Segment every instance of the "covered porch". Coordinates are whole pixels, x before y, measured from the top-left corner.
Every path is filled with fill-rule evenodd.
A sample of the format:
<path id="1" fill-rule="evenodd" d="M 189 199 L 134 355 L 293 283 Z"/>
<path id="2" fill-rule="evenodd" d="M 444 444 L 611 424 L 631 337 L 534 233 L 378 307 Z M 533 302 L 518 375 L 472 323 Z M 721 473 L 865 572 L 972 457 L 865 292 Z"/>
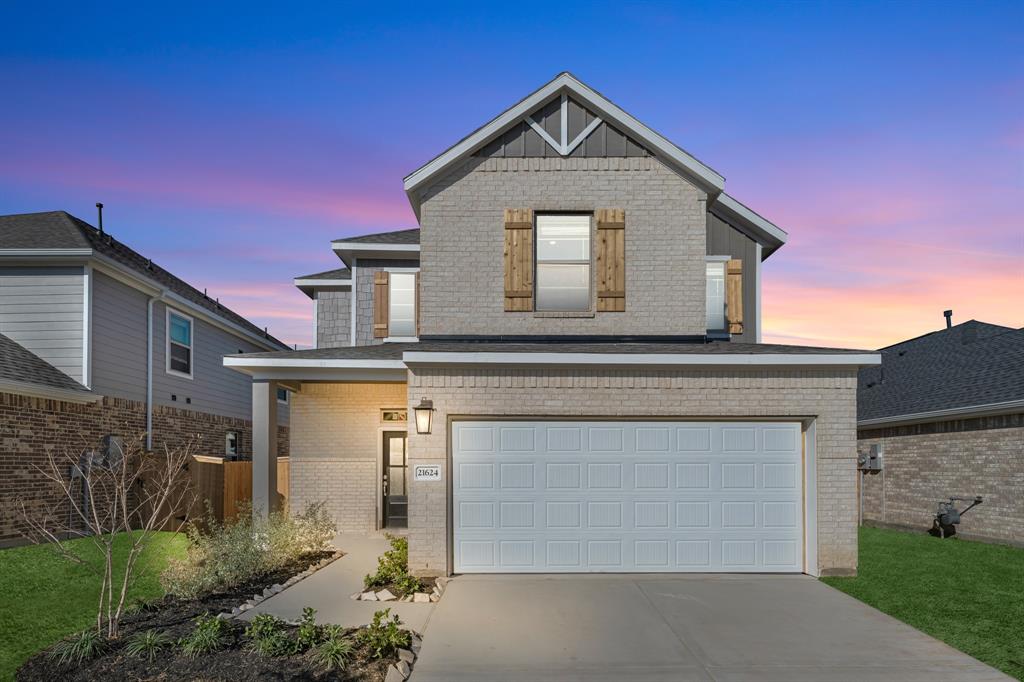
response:
<path id="1" fill-rule="evenodd" d="M 270 435 L 276 433 L 280 389 L 287 391 L 290 408 L 290 469 L 287 502 L 290 512 L 299 513 L 312 503 L 323 503 L 341 532 L 371 532 L 383 529 L 400 532 L 409 526 L 408 483 L 409 479 L 408 430 L 411 414 L 407 386 L 407 368 L 399 357 L 347 359 L 309 357 L 313 350 L 291 357 L 232 356 L 225 359 L 225 365 L 252 376 L 253 404 L 253 513 L 267 514 L 278 509 L 277 441 Z"/>

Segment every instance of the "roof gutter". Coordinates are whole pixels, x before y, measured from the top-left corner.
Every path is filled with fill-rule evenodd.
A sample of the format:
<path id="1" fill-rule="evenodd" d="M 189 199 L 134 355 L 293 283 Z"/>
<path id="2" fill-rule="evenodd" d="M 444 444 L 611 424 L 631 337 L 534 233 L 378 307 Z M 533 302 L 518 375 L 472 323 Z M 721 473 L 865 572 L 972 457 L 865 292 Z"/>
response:
<path id="1" fill-rule="evenodd" d="M 733 353 L 689 353 L 667 354 L 643 353 L 630 354 L 612 353 L 526 353 L 504 352 L 449 352 L 405 351 L 402 359 L 408 366 L 475 365 L 535 366 L 586 366 L 651 368 L 692 367 L 857 367 L 881 364 L 881 355 L 874 353 L 818 354 L 755 354 Z"/>
<path id="2" fill-rule="evenodd" d="M 0 392 L 12 393 L 32 397 L 84 404 L 93 403 L 102 400 L 103 396 L 94 392 L 88 391 L 52 387 L 34 383 L 7 379 L 0 379 Z"/>
<path id="3" fill-rule="evenodd" d="M 1016 400 L 952 408 L 861 420 L 857 422 L 858 428 L 863 428 L 904 425 L 963 418 L 968 418 L 1009 414 L 1024 411 L 1024 399 Z"/>

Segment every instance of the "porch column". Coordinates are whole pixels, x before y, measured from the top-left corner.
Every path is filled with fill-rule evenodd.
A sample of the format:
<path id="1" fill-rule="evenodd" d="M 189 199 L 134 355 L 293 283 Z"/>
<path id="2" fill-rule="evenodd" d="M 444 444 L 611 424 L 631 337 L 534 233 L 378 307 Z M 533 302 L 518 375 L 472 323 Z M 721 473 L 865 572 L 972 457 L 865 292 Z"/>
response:
<path id="1" fill-rule="evenodd" d="M 253 516 L 265 517 L 271 512 L 277 510 L 278 503 L 277 486 L 277 461 L 278 451 L 277 442 L 278 420 L 277 389 L 278 385 L 276 381 L 254 380 L 252 386 L 253 391 L 252 400 L 253 415 L 252 419 L 253 461 L 252 466 Z"/>

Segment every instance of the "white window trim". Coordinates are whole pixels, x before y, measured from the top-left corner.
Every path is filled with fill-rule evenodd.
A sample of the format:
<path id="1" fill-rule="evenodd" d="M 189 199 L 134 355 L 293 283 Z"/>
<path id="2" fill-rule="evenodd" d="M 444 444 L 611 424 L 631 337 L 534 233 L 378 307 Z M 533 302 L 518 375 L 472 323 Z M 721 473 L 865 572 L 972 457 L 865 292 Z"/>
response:
<path id="1" fill-rule="evenodd" d="M 169 306 L 165 306 L 165 369 L 167 374 L 191 380 L 194 380 L 196 337 L 196 326 L 193 317 Z M 180 372 L 171 368 L 171 350 L 170 327 L 170 318 L 172 314 L 176 315 L 189 321 L 190 327 L 190 354 L 189 373 Z"/>
<path id="2" fill-rule="evenodd" d="M 278 386 L 279 391 L 284 390 L 285 399 L 283 401 L 279 396 L 277 399 L 278 404 L 288 405 L 290 401 L 288 389 L 282 386 Z"/>
<path id="3" fill-rule="evenodd" d="M 596 240 L 596 220 L 593 212 L 555 211 L 551 212 L 540 212 L 534 215 L 534 250 L 533 257 L 534 281 L 533 306 L 535 316 L 591 316 L 595 313 L 596 301 L 595 256 L 594 252 Z M 539 240 L 539 227 L 537 223 L 538 218 L 547 215 L 564 215 L 589 217 L 589 255 L 586 263 L 589 274 L 588 308 L 584 310 L 569 311 L 559 310 L 540 310 L 537 301 L 540 290 L 537 274 L 541 263 L 537 248 L 537 244 Z M 584 265 L 583 261 L 561 261 L 547 260 L 545 264 L 569 264 Z"/>
<path id="4" fill-rule="evenodd" d="M 390 331 L 391 313 L 391 279 L 390 275 L 394 273 L 407 274 L 416 274 L 420 272 L 420 267 L 390 267 L 383 269 L 389 273 L 388 288 L 389 295 L 388 314 L 388 327 Z M 418 336 L 389 336 L 383 339 L 383 343 L 396 343 L 400 342 L 407 343 L 414 343 L 419 341 Z M 419 290 L 414 290 L 414 309 L 419 303 Z"/>

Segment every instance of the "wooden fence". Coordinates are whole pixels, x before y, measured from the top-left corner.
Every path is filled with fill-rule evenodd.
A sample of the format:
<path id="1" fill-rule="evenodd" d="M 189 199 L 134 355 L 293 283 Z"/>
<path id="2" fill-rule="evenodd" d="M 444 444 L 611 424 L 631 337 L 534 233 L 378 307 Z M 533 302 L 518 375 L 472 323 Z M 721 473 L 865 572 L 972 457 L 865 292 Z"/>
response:
<path id="1" fill-rule="evenodd" d="M 197 492 L 197 511 L 200 516 L 204 515 L 207 501 L 215 518 L 220 521 L 233 520 L 236 516 L 240 505 L 252 503 L 252 462 L 247 460 L 226 460 L 220 457 L 208 456 L 195 456 L 191 469 L 193 484 Z M 278 509 L 287 509 L 289 484 L 289 458 L 278 458 L 277 482 L 278 500 Z"/>

